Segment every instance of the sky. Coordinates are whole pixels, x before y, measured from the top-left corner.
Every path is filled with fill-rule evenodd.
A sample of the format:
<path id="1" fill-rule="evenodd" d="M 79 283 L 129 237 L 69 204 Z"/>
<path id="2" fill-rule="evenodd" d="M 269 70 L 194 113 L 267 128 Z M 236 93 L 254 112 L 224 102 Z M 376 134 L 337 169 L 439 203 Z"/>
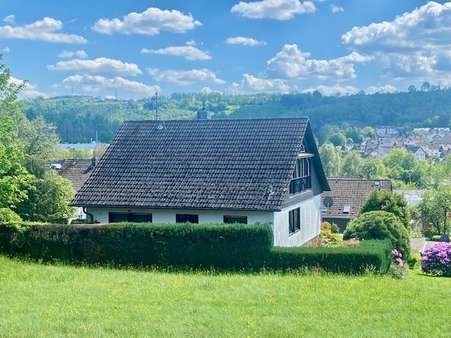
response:
<path id="1" fill-rule="evenodd" d="M 279 93 L 320 91 L 324 95 L 350 95 L 363 90 L 368 93 L 405 91 L 410 84 L 420 86 L 424 81 L 449 87 L 451 79 L 451 3 L 410 0 L 267 0 L 251 1 L 227 0 L 90 0 L 1 0 L 0 5 L 0 52 L 3 56 L 3 62 L 12 70 L 13 81 L 28 80 L 23 97 L 70 95 L 89 95 L 122 99 L 136 99 L 152 96 L 157 91 L 163 94 L 178 92 L 219 92 L 229 94 Z"/>

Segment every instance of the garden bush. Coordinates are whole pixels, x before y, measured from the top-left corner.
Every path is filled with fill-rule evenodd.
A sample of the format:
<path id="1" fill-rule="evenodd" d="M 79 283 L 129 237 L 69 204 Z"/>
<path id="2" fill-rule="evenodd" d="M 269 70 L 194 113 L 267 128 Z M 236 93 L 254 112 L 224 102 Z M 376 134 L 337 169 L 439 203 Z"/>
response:
<path id="1" fill-rule="evenodd" d="M 22 222 L 22 220 L 20 216 L 15 213 L 15 212 L 8 208 L 0 208 L 0 224 L 13 224 Z"/>
<path id="2" fill-rule="evenodd" d="M 400 251 L 405 259 L 410 258 L 410 243 L 408 231 L 406 229 L 399 219 L 391 213 L 384 211 L 370 211 L 362 214 L 348 224 L 343 236 L 344 239 L 356 238 L 362 240 L 379 239 L 377 240 L 388 239 L 391 241 L 394 248 Z"/>
<path id="3" fill-rule="evenodd" d="M 372 271 L 380 273 L 386 273 L 390 267 L 392 246 L 390 240 L 381 241 L 370 240 L 366 241 L 362 241 L 355 247 L 335 247 L 335 248 L 321 247 L 273 248 L 266 262 L 266 267 L 273 270 L 317 269 L 328 272 L 351 273 L 363 273 L 368 271 Z"/>
<path id="4" fill-rule="evenodd" d="M 421 266 L 424 273 L 437 276 L 442 276 L 451 277 L 451 244 L 444 242 L 434 244 L 432 247 L 431 247 L 423 252 L 421 260 Z"/>
<path id="5" fill-rule="evenodd" d="M 272 247 L 273 239 L 271 226 L 262 224 L 253 225 L 233 224 L 218 225 L 184 224 L 125 224 L 91 225 L 32 225 L 23 227 L 0 225 L 0 252 L 12 255 L 26 256 L 34 259 L 53 260 L 95 264 L 101 263 L 138 266 L 142 265 L 175 266 L 234 269 L 260 267 L 263 263 L 263 259 Z"/>

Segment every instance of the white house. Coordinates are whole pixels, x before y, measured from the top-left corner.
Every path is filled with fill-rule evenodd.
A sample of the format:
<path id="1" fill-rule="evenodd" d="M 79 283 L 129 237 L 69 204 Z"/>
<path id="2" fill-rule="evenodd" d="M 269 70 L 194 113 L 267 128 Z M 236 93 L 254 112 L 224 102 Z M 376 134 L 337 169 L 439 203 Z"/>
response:
<path id="1" fill-rule="evenodd" d="M 274 245 L 279 246 L 297 246 L 305 244 L 319 235 L 321 218 L 321 193 L 330 189 L 323 170 L 309 121 L 305 118 L 290 119 L 228 120 L 157 121 L 131 121 L 124 124 L 86 182 L 76 195 L 72 205 L 83 207 L 92 222 L 106 223 L 115 222 L 144 222 L 167 223 L 187 222 L 196 223 L 271 223 L 274 231 Z"/>

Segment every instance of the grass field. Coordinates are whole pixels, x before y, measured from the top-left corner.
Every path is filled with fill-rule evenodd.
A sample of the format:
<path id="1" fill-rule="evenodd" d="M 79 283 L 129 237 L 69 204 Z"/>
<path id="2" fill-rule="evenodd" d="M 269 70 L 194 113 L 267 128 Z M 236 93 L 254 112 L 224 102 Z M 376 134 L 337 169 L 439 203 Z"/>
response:
<path id="1" fill-rule="evenodd" d="M 128 337 L 175 336 L 270 336 L 289 336 L 318 337 L 323 336 L 364 337 L 443 337 L 451 335 L 451 279 L 422 276 L 417 272 L 402 280 L 370 275 L 358 277 L 310 274 L 306 275 L 252 274 L 169 273 L 150 271 L 117 270 L 104 268 L 88 268 L 58 265 L 44 265 L 13 260 L 0 256 L 0 337 L 109 336 Z"/>

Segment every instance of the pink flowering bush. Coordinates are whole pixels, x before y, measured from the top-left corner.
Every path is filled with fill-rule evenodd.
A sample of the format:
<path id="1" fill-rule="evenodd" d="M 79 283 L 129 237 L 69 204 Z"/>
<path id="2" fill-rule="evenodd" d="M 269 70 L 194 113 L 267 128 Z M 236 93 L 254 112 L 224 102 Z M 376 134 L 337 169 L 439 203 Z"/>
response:
<path id="1" fill-rule="evenodd" d="M 423 272 L 431 275 L 438 276 L 444 276 L 451 277 L 451 243 L 442 242 L 433 245 L 433 246 L 423 252 L 421 260 L 421 265 Z"/>
<path id="2" fill-rule="evenodd" d="M 407 267 L 404 260 L 403 261 L 403 256 L 401 252 L 397 249 L 393 249 L 392 252 L 392 263 L 390 267 L 389 272 L 394 278 L 398 278 L 399 279 L 403 278 L 407 275 L 408 271 Z"/>

